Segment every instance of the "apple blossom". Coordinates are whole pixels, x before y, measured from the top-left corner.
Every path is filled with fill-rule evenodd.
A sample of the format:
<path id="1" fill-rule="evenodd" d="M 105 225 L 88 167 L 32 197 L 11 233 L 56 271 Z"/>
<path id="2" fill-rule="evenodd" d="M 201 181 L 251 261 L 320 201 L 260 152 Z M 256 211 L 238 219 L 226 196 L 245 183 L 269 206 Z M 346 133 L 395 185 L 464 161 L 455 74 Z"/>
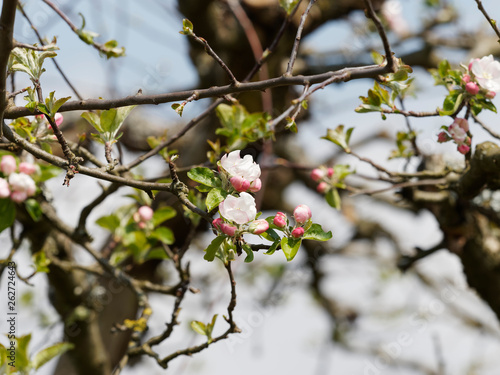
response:
<path id="1" fill-rule="evenodd" d="M 36 165 L 31 163 L 23 162 L 22 161 L 19 165 L 19 172 L 24 173 L 28 175 L 35 173 L 36 169 Z"/>
<path id="2" fill-rule="evenodd" d="M 275 216 L 273 220 L 273 224 L 280 228 L 283 228 L 287 225 L 287 221 L 286 214 L 282 212 L 278 212 Z"/>
<path id="3" fill-rule="evenodd" d="M 317 168 L 313 169 L 310 175 L 311 179 L 316 182 L 320 181 L 325 175 L 325 171 L 321 169 Z"/>
<path id="4" fill-rule="evenodd" d="M 59 113 L 56 113 L 54 117 L 54 121 L 55 123 L 58 127 L 62 124 L 63 120 L 63 115 Z"/>
<path id="5" fill-rule="evenodd" d="M 301 238 L 304 234 L 305 231 L 303 227 L 298 227 L 294 229 L 291 234 L 294 238 Z"/>
<path id="6" fill-rule="evenodd" d="M 28 194 L 24 191 L 12 191 L 10 195 L 11 200 L 17 203 L 20 203 L 24 201 L 28 198 Z"/>
<path id="7" fill-rule="evenodd" d="M 327 170 L 327 177 L 330 178 L 332 177 L 334 173 L 334 169 L 330 167 Z"/>
<path id="8" fill-rule="evenodd" d="M 13 192 L 25 192 L 27 196 L 33 196 L 36 190 L 36 186 L 35 183 L 31 177 L 26 174 L 22 173 L 13 173 L 9 175 L 8 181 L 12 192 L 11 197 Z"/>
<path id="9" fill-rule="evenodd" d="M 494 59 L 492 55 L 484 57 L 480 59 L 472 59 L 469 65 L 470 70 L 474 75 L 476 80 L 481 87 L 486 90 L 495 92 L 500 91 L 500 63 Z"/>
<path id="10" fill-rule="evenodd" d="M 259 178 L 261 173 L 260 166 L 254 162 L 251 155 L 245 155 L 242 159 L 240 156 L 240 150 L 237 150 L 225 155 L 221 158 L 220 163 L 221 167 L 229 174 L 230 178 L 237 176 L 248 181 L 250 183 Z"/>
<path id="11" fill-rule="evenodd" d="M 255 220 L 251 222 L 249 228 L 249 232 L 250 232 L 257 235 L 261 234 L 265 232 L 269 229 L 269 224 L 266 220 L 262 219 L 258 219 L 260 220 Z"/>
<path id="12" fill-rule="evenodd" d="M 464 74 L 462 77 L 462 81 L 466 84 L 470 82 L 471 80 L 471 78 L 469 74 Z"/>
<path id="13" fill-rule="evenodd" d="M 224 222 L 223 221 L 221 218 L 217 218 L 212 221 L 212 225 L 216 230 L 221 231 L 222 231 L 221 227 Z"/>
<path id="14" fill-rule="evenodd" d="M 237 229 L 236 227 L 226 223 L 222 223 L 221 226 L 221 232 L 231 237 L 235 236 Z"/>
<path id="15" fill-rule="evenodd" d="M 307 205 L 301 204 L 296 207 L 293 213 L 293 215 L 297 224 L 302 225 L 308 221 L 312 216 L 311 210 L 310 209 Z"/>
<path id="16" fill-rule="evenodd" d="M 235 176 L 230 178 L 230 181 L 233 187 L 239 192 L 243 192 L 247 191 L 250 187 L 250 182 L 240 176 Z"/>
<path id="17" fill-rule="evenodd" d="M 494 91 L 488 91 L 485 95 L 486 98 L 491 99 L 495 98 L 496 94 Z"/>
<path id="18" fill-rule="evenodd" d="M 15 158 L 11 155 L 4 155 L 1 160 L 0 165 L 0 170 L 5 174 L 3 175 L 8 175 L 16 171 L 17 167 L 17 164 Z"/>
<path id="19" fill-rule="evenodd" d="M 324 181 L 319 183 L 316 189 L 319 193 L 324 194 L 329 189 L 329 185 L 325 182 Z"/>
<path id="20" fill-rule="evenodd" d="M 248 193 L 242 192 L 239 197 L 232 196 L 228 196 L 224 201 L 219 204 L 219 210 L 221 215 L 228 220 L 237 224 L 245 224 L 254 219 L 257 213 L 255 202 L 254 198 Z"/>
<path id="21" fill-rule="evenodd" d="M 466 144 L 465 144 L 461 143 L 463 144 L 458 145 L 457 150 L 461 153 L 465 155 L 466 154 L 470 151 L 470 147 Z"/>
<path id="22" fill-rule="evenodd" d="M 262 182 L 260 178 L 257 178 L 257 179 L 253 181 L 250 184 L 250 188 L 248 189 L 252 192 L 255 192 L 260 191 L 260 190 L 262 186 Z"/>
<path id="23" fill-rule="evenodd" d="M 443 143 L 449 141 L 450 139 L 450 137 L 444 132 L 440 132 L 438 135 L 438 141 L 439 143 Z"/>
<path id="24" fill-rule="evenodd" d="M 464 143 L 463 142 L 467 139 L 468 124 L 467 120 L 463 119 L 456 118 L 454 122 L 448 127 L 448 131 L 453 140 L 458 144 Z"/>
<path id="25" fill-rule="evenodd" d="M 9 197 L 10 193 L 11 193 L 9 187 L 7 180 L 0 178 L 0 198 L 5 198 Z"/>
<path id="26" fill-rule="evenodd" d="M 145 222 L 151 220 L 153 216 L 154 211 L 148 206 L 141 206 L 137 211 L 139 215 L 141 221 Z"/>
<path id="27" fill-rule="evenodd" d="M 480 90 L 478 85 L 474 82 L 468 82 L 465 87 L 466 90 L 469 94 L 474 95 L 478 94 Z"/>

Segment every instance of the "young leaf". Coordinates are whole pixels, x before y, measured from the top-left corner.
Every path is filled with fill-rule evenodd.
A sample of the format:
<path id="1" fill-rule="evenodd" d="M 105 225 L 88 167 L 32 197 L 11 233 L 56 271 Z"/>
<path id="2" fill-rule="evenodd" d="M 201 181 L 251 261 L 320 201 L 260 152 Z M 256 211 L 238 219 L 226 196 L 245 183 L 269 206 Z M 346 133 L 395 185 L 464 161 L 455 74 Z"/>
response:
<path id="1" fill-rule="evenodd" d="M 188 177 L 192 180 L 204 185 L 212 187 L 220 187 L 220 182 L 211 169 L 204 167 L 196 167 L 191 169 L 188 173 Z"/>
<path id="2" fill-rule="evenodd" d="M 174 235 L 171 229 L 166 227 L 158 227 L 151 233 L 151 237 L 159 240 L 165 244 L 170 245 L 174 243 L 175 239 L 174 240 Z"/>
<path id="3" fill-rule="evenodd" d="M 220 246 L 223 242 L 225 238 L 225 236 L 220 235 L 215 238 L 207 248 L 205 251 L 206 253 L 204 257 L 205 260 L 210 261 L 210 262 L 214 260 L 216 253 Z"/>
<path id="4" fill-rule="evenodd" d="M 252 249 L 251 246 L 245 243 L 245 244 L 242 245 L 242 249 L 244 250 L 247 255 L 245 258 L 244 262 L 248 263 L 252 262 L 254 258 L 254 254 Z"/>
<path id="5" fill-rule="evenodd" d="M 69 350 L 74 349 L 74 344 L 65 342 L 61 342 L 63 343 L 58 343 L 42 350 L 35 354 L 31 364 L 34 369 L 36 370 L 55 357 L 64 353 Z"/>
<path id="6" fill-rule="evenodd" d="M 296 255 L 300 247 L 301 243 L 301 239 L 297 239 L 292 237 L 283 237 L 281 240 L 281 247 L 286 257 L 287 261 L 291 261 Z"/>
<path id="7" fill-rule="evenodd" d="M 326 241 L 332 238 L 332 234 L 331 231 L 327 232 L 324 232 L 319 224 L 312 224 L 310 228 L 305 232 L 302 238 L 305 239 L 315 240 L 320 241 Z"/>
<path id="8" fill-rule="evenodd" d="M 199 321 L 191 321 L 190 325 L 193 330 L 197 333 L 201 335 L 207 336 L 207 334 L 206 325 L 203 323 Z"/>
<path id="9" fill-rule="evenodd" d="M 325 198 L 328 204 L 332 207 L 338 210 L 340 210 L 341 206 L 341 200 L 337 189 L 333 187 L 333 188 L 328 191 L 325 196 Z"/>
<path id="10" fill-rule="evenodd" d="M 226 198 L 227 194 L 228 193 L 224 190 L 219 188 L 215 188 L 210 190 L 207 196 L 206 201 L 206 205 L 207 209 L 209 212 L 213 210 L 216 207 Z"/>

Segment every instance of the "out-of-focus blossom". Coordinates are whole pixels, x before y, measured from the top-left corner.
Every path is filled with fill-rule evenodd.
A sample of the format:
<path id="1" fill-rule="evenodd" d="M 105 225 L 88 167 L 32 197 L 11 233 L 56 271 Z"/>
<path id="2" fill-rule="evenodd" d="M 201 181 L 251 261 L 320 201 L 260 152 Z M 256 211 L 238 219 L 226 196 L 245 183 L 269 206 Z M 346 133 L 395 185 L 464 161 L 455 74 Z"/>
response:
<path id="1" fill-rule="evenodd" d="M 9 175 L 14 172 L 15 172 L 17 168 L 17 164 L 15 158 L 11 155 L 4 155 L 1 160 L 0 165 L 0 169 L 3 173 L 5 175 Z"/>
<path id="2" fill-rule="evenodd" d="M 36 165 L 31 163 L 25 162 L 21 162 L 19 165 L 19 172 L 24 173 L 28 175 L 30 175 L 36 172 Z"/>
<path id="3" fill-rule="evenodd" d="M 11 192 L 10 193 L 9 185 L 6 179 L 0 178 L 0 198 L 5 198 L 9 197 Z"/>
<path id="4" fill-rule="evenodd" d="M 329 185 L 325 182 L 323 181 L 318 184 L 317 188 L 316 188 L 319 193 L 322 194 L 327 193 L 325 192 L 329 189 Z"/>
<path id="5" fill-rule="evenodd" d="M 147 206 L 142 206 L 138 209 L 138 213 L 141 220 L 145 222 L 151 220 L 153 216 L 154 212 L 151 207 Z"/>

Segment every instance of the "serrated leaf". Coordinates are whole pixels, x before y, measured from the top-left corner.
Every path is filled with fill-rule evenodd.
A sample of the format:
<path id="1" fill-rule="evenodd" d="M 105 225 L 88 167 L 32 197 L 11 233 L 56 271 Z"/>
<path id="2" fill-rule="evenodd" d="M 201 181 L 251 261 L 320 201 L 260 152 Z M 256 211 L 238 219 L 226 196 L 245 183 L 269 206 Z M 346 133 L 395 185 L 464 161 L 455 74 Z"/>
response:
<path id="1" fill-rule="evenodd" d="M 220 188 L 215 188 L 210 190 L 207 196 L 206 201 L 206 205 L 207 209 L 209 212 L 211 211 L 219 205 L 227 196 L 227 192 L 224 190 Z"/>
<path id="2" fill-rule="evenodd" d="M 42 350 L 35 354 L 32 361 L 32 366 L 35 370 L 39 368 L 57 356 L 61 355 L 67 351 L 74 348 L 74 344 L 65 342 L 61 343 L 58 343 Z"/>
<path id="3" fill-rule="evenodd" d="M 307 239 L 319 241 L 326 241 L 332 238 L 332 235 L 331 231 L 327 232 L 323 232 L 321 225 L 313 223 L 311 226 L 304 234 L 302 238 Z"/>
<path id="4" fill-rule="evenodd" d="M 302 240 L 291 237 L 283 237 L 281 240 L 281 246 L 282 250 L 286 257 L 287 261 L 291 261 L 296 255 L 300 247 Z"/>
<path id="5" fill-rule="evenodd" d="M 205 260 L 212 262 L 214 259 L 218 249 L 225 239 L 225 236 L 220 235 L 215 238 L 207 248 L 205 251 L 206 253 L 204 257 Z"/>
<path id="6" fill-rule="evenodd" d="M 220 180 L 216 177 L 214 172 L 210 169 L 205 167 L 196 167 L 191 169 L 188 173 L 188 177 L 192 180 L 204 185 L 216 188 L 220 186 Z"/>

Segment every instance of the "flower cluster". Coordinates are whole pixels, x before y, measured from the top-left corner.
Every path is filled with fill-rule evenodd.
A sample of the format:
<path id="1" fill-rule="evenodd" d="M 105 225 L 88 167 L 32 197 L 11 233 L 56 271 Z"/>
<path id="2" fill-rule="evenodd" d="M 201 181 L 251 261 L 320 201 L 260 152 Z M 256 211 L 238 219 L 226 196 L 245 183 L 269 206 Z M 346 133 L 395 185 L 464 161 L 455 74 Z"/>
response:
<path id="1" fill-rule="evenodd" d="M 467 72 L 463 75 L 462 80 L 465 85 L 465 90 L 472 95 L 476 95 L 479 93 L 483 94 L 486 98 L 491 99 L 495 97 L 496 92 L 500 91 L 500 63 L 494 59 L 492 55 L 491 55 L 480 58 L 472 59 L 469 64 Z"/>
<path id="2" fill-rule="evenodd" d="M 133 219 L 141 229 L 145 229 L 148 223 L 150 222 L 153 217 L 154 212 L 151 207 L 147 206 L 142 206 L 132 215 Z"/>
<path id="3" fill-rule="evenodd" d="M 252 192 L 256 192 L 260 190 L 262 185 L 260 178 L 261 171 L 259 165 L 254 162 L 251 155 L 245 155 L 242 159 L 240 156 L 240 150 L 236 150 L 222 157 L 219 163 L 219 169 L 234 189 L 238 192 L 244 192 L 248 191 Z"/>
<path id="4" fill-rule="evenodd" d="M 456 118 L 452 124 L 447 127 L 445 126 L 442 127 L 443 131 L 438 134 L 438 142 L 441 143 L 447 142 L 451 140 L 457 144 L 457 150 L 461 153 L 465 155 L 470 151 L 471 142 L 471 138 L 469 135 L 469 125 L 467 120 L 462 118 Z"/>
<path id="5" fill-rule="evenodd" d="M 36 172 L 36 166 L 33 164 L 25 162 L 21 162 L 18 166 L 15 158 L 11 155 L 5 155 L 1 158 L 0 165 L 0 170 L 3 176 L 4 177 L 0 177 L 0 198 L 8 198 L 17 203 L 23 202 L 29 197 L 34 195 L 36 190 L 36 185 L 34 180 L 29 176 Z"/>
<path id="6" fill-rule="evenodd" d="M 306 205 L 302 204 L 297 206 L 294 210 L 293 215 L 296 223 L 294 227 L 288 227 L 288 220 L 286 214 L 282 212 L 278 212 L 273 219 L 273 224 L 277 227 L 282 230 L 288 235 L 292 237 L 297 239 L 302 237 L 305 232 L 307 227 L 310 226 L 312 214 L 310 208 Z"/>
<path id="7" fill-rule="evenodd" d="M 331 184 L 331 179 L 334 173 L 334 169 L 330 167 L 328 168 L 321 166 L 321 167 L 313 169 L 310 175 L 312 180 L 318 183 L 317 188 L 316 188 L 319 193 L 324 194 L 330 188 Z"/>

